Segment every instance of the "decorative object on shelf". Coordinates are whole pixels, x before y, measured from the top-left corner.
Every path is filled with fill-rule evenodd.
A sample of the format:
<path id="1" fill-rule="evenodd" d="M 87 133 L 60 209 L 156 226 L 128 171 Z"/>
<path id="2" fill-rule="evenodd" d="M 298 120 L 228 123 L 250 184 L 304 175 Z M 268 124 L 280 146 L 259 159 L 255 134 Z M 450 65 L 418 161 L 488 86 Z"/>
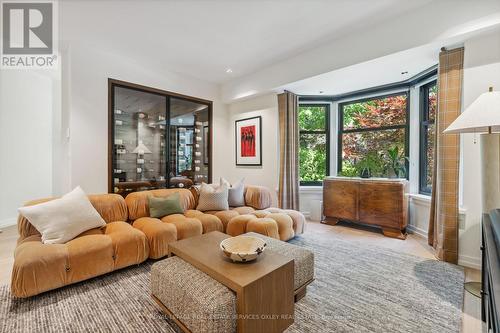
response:
<path id="1" fill-rule="evenodd" d="M 208 126 L 204 126 L 203 129 L 203 161 L 205 165 L 208 165 L 209 163 L 209 128 Z M 197 143 L 196 148 L 199 148 L 199 146 Z"/>
<path id="2" fill-rule="evenodd" d="M 144 145 L 142 141 L 139 141 L 139 142 L 138 146 L 134 149 L 132 153 L 140 155 L 149 154 L 153 153 Z"/>
<path id="3" fill-rule="evenodd" d="M 144 164 L 144 155 L 147 154 L 152 154 L 152 152 L 144 145 L 142 141 L 139 141 L 139 142 L 138 146 L 131 152 L 138 155 L 137 162 L 137 166 Z M 142 179 L 143 177 L 143 171 L 144 171 L 142 167 L 137 167 L 137 174 L 141 174 L 140 178 Z"/>
<path id="4" fill-rule="evenodd" d="M 220 243 L 220 247 L 223 252 L 225 256 L 229 258 L 235 262 L 247 262 L 255 260 L 258 256 L 264 252 L 266 246 L 266 242 L 260 238 L 251 236 L 238 236 L 225 239 Z"/>
<path id="5" fill-rule="evenodd" d="M 481 166 L 482 204 L 482 212 L 487 215 L 494 209 L 500 207 L 500 91 L 493 91 L 493 87 L 490 87 L 488 92 L 482 94 L 443 132 L 446 134 L 469 133 L 481 133 L 480 138 Z M 481 290 L 481 282 L 465 282 L 465 289 L 478 297 L 478 290 Z"/>
<path id="6" fill-rule="evenodd" d="M 256 117 L 242 119 L 235 121 L 236 156 L 236 165 L 241 166 L 262 166 L 262 134 L 261 130 L 262 124 L 262 119 L 260 115 Z"/>

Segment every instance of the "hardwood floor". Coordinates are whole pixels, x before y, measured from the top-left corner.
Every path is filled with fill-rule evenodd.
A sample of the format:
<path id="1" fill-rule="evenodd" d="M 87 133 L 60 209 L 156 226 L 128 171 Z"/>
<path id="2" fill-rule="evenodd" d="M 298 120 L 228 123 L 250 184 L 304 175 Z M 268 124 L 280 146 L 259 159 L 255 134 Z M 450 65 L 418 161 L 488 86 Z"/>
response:
<path id="1" fill-rule="evenodd" d="M 407 240 L 402 240 L 385 237 L 379 229 L 345 223 L 341 222 L 335 226 L 331 226 L 313 222 L 308 222 L 306 232 L 325 233 L 331 233 L 340 235 L 347 240 L 359 241 L 389 248 L 402 252 L 426 258 L 435 258 L 433 248 L 428 246 L 426 240 L 419 236 L 412 234 L 408 235 Z M 6 284 L 10 283 L 11 272 L 13 263 L 13 254 L 18 235 L 16 226 L 12 226 L 4 229 L 0 236 L 0 284 Z M 464 302 L 461 333 L 473 333 L 482 332 L 482 323 L 480 319 L 480 299 L 475 297 L 467 292 L 464 292 Z M 480 281 L 480 271 L 473 269 L 465 268 L 465 277 L 466 281 Z"/>

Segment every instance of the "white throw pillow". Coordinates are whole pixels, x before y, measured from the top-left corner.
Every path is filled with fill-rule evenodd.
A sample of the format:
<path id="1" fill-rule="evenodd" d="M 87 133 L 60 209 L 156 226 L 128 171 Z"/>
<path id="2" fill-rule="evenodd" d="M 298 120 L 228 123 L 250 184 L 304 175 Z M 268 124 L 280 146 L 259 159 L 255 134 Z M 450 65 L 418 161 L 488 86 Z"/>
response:
<path id="1" fill-rule="evenodd" d="M 220 185 L 224 184 L 228 186 L 228 200 L 229 206 L 234 207 L 236 207 L 245 206 L 244 189 L 245 189 L 244 182 L 244 178 L 239 181 L 231 186 L 227 180 L 221 177 L 220 180 Z"/>
<path id="2" fill-rule="evenodd" d="M 222 185 L 215 189 L 210 185 L 202 182 L 199 193 L 199 197 L 198 201 L 197 210 L 203 211 L 214 210 L 229 210 L 228 199 L 228 189 L 227 185 Z"/>
<path id="3" fill-rule="evenodd" d="M 107 224 L 92 205 L 85 193 L 79 186 L 71 192 L 58 199 L 32 206 L 22 207 L 18 209 L 19 213 L 25 217 L 40 232 L 43 244 L 62 244 L 74 238 L 83 232 L 95 228 L 103 227 Z"/>

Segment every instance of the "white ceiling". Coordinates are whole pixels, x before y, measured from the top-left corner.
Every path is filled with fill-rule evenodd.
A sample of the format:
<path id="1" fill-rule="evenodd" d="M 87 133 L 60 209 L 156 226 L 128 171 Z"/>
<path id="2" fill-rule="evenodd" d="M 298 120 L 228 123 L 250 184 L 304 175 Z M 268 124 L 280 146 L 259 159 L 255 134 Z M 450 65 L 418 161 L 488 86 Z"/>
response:
<path id="1" fill-rule="evenodd" d="M 60 32 L 63 40 L 95 46 L 107 51 L 127 56 L 138 62 L 143 61 L 162 70 L 174 71 L 211 82 L 222 83 L 240 76 L 248 75 L 260 69 L 296 55 L 329 41 L 385 21 L 426 4 L 431 0 L 274 0 L 239 0 L 113 1 L 96 1 L 66 0 L 60 2 Z M 226 68 L 231 68 L 234 73 L 226 74 Z"/>
<path id="2" fill-rule="evenodd" d="M 337 95 L 365 89 L 406 80 L 437 64 L 440 47 L 439 44 L 429 44 L 425 46 L 396 53 L 369 61 L 346 67 L 306 79 L 289 84 L 276 89 L 276 91 L 288 90 L 301 95 Z"/>

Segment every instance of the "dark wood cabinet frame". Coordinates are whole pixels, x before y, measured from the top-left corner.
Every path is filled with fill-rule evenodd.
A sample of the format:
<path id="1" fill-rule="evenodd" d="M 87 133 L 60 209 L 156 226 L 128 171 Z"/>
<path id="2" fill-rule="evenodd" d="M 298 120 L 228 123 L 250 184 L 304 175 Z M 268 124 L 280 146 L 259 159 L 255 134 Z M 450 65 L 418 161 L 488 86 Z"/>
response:
<path id="1" fill-rule="evenodd" d="M 212 183 L 212 176 L 213 136 L 213 103 L 212 101 L 159 89 L 119 80 L 108 78 L 108 193 L 114 193 L 113 174 L 113 166 L 115 161 L 115 157 L 113 153 L 114 141 L 114 129 L 115 117 L 114 110 L 115 106 L 114 95 L 114 87 L 120 87 L 162 96 L 166 98 L 166 119 L 167 125 L 165 128 L 165 137 L 170 138 L 170 114 L 169 110 L 170 102 L 170 98 L 176 98 L 207 105 L 209 114 L 209 157 L 208 182 Z M 167 159 L 166 168 L 166 186 L 169 187 L 170 177 L 169 178 L 170 166 L 169 162 Z M 165 156 L 170 160 L 170 151 L 169 143 L 165 145 L 166 152 Z"/>

